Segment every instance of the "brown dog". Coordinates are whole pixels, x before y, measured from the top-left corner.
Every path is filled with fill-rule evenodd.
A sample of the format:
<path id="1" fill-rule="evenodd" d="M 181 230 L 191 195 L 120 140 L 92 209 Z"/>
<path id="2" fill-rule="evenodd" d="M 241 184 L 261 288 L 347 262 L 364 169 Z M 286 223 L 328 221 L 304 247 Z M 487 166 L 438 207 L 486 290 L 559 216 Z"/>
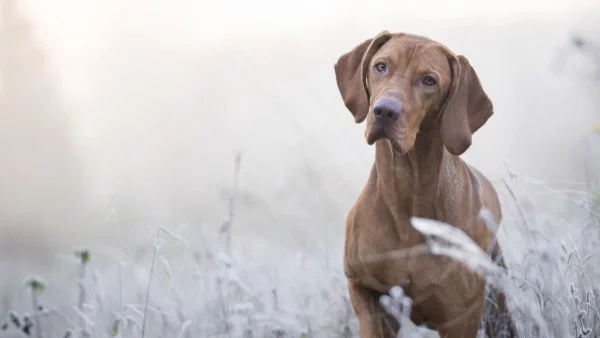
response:
<path id="1" fill-rule="evenodd" d="M 479 327 L 484 303 L 484 281 L 461 264 L 451 259 L 426 253 L 405 256 L 400 259 L 371 260 L 367 258 L 424 244 L 426 239 L 409 224 L 410 217 L 423 217 L 442 221 L 458 227 L 467 234 L 485 251 L 492 244 L 494 235 L 477 215 L 484 206 L 491 211 L 497 223 L 502 219 L 498 197 L 491 183 L 479 172 L 465 163 L 458 157 L 470 147 L 472 135 L 493 115 L 492 103 L 484 91 L 474 70 L 464 56 L 456 55 L 443 45 L 422 36 L 384 31 L 374 38 L 365 41 L 340 57 L 335 66 L 337 84 L 345 105 L 353 115 L 357 123 L 367 120 L 365 136 L 367 143 L 376 147 L 376 158 L 367 184 L 347 216 L 344 263 L 352 303 L 360 325 L 360 336 L 364 338 L 395 337 L 399 326 L 387 318 L 379 304 L 379 297 L 395 285 L 400 285 L 413 300 L 411 319 L 417 324 L 427 324 L 438 331 L 441 337 L 475 337 Z M 504 296 L 499 295 L 496 313 L 505 313 Z M 514 327 L 509 318 L 510 336 L 514 335 Z M 494 255 L 500 254 L 496 245 Z"/>

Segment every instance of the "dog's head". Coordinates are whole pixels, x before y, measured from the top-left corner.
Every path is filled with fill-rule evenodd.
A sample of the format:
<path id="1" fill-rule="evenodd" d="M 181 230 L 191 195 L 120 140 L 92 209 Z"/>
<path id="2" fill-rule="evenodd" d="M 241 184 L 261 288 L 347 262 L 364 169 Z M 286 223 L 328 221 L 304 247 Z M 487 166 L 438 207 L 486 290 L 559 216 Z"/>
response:
<path id="1" fill-rule="evenodd" d="M 346 106 L 353 115 L 357 123 L 367 120 L 365 136 L 368 144 L 372 144 L 379 139 L 389 139 L 394 149 L 399 152 L 407 152 L 413 148 L 418 133 L 439 125 L 442 140 L 448 150 L 455 155 L 463 154 L 470 146 L 472 134 L 478 130 L 493 113 L 492 103 L 484 91 L 474 70 L 464 56 L 456 55 L 443 45 L 423 37 L 401 33 L 394 34 L 384 31 L 375 37 L 364 41 L 349 52 L 341 56 L 334 67 L 338 87 Z"/>

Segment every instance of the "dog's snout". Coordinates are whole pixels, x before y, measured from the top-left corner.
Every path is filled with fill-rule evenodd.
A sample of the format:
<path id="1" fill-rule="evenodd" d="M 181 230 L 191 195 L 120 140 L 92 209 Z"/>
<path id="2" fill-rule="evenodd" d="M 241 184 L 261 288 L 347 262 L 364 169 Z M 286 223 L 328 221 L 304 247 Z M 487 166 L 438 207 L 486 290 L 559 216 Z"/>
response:
<path id="1" fill-rule="evenodd" d="M 403 109 L 401 102 L 395 99 L 391 98 L 380 98 L 375 104 L 373 111 L 375 117 L 377 120 L 396 121 L 402 113 Z"/>

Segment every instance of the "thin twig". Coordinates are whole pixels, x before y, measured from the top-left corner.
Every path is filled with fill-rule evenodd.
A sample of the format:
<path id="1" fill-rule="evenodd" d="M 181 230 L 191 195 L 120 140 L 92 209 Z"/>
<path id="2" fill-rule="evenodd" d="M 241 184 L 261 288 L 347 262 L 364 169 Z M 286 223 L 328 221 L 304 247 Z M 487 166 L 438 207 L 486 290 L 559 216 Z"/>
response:
<path id="1" fill-rule="evenodd" d="M 158 256 L 159 246 L 159 238 L 161 229 L 159 228 L 156 233 L 154 241 L 154 248 L 149 277 L 145 297 L 144 308 L 143 312 L 142 325 L 142 330 L 141 337 L 144 338 L 145 336 L 147 319 L 147 315 L 149 299 L 151 286 L 151 282 L 153 277 L 155 266 L 156 261 Z"/>
<path id="2" fill-rule="evenodd" d="M 108 218 L 106 222 L 114 221 L 115 225 L 117 238 L 116 237 L 117 245 L 118 273 L 119 287 L 120 316 L 121 331 L 120 334 L 122 338 L 126 338 L 125 329 L 126 325 L 125 306 L 123 296 L 123 263 L 122 252 L 121 237 L 120 228 L 117 216 L 117 211 L 116 202 L 114 196 L 111 199 L 111 210 Z"/>
<path id="3" fill-rule="evenodd" d="M 235 213 L 235 204 L 238 192 L 238 186 L 239 174 L 241 163 L 241 152 L 237 152 L 235 156 L 234 172 L 233 181 L 232 187 L 229 195 L 229 199 L 228 214 L 227 219 L 224 223 L 221 231 L 225 233 L 225 252 L 229 257 L 231 254 L 232 230 Z"/>
<path id="4" fill-rule="evenodd" d="M 589 290 L 593 290 L 591 284 L 587 275 L 583 270 L 584 268 L 581 257 L 573 240 L 571 236 L 569 234 L 569 239 L 573 247 L 573 249 L 580 265 L 582 269 L 582 273 L 585 281 Z M 592 295 L 594 303 L 594 309 L 597 317 L 600 312 L 595 296 L 592 291 Z"/>
<path id="5" fill-rule="evenodd" d="M 32 288 L 32 296 L 33 314 L 34 324 L 36 335 L 37 338 L 42 338 L 42 333 L 41 322 L 39 316 L 40 316 L 39 305 L 38 294 L 38 290 L 34 288 Z"/>

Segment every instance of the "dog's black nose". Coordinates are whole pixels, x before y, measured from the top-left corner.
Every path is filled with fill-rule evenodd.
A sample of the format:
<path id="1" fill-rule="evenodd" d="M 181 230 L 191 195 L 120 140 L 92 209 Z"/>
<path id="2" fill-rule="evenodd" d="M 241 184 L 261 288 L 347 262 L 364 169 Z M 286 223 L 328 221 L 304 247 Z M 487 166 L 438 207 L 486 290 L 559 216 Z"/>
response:
<path id="1" fill-rule="evenodd" d="M 401 114 L 403 110 L 402 104 L 398 100 L 391 98 L 381 98 L 376 101 L 374 108 L 374 115 L 376 120 L 387 121 L 391 122 L 397 120 Z"/>

